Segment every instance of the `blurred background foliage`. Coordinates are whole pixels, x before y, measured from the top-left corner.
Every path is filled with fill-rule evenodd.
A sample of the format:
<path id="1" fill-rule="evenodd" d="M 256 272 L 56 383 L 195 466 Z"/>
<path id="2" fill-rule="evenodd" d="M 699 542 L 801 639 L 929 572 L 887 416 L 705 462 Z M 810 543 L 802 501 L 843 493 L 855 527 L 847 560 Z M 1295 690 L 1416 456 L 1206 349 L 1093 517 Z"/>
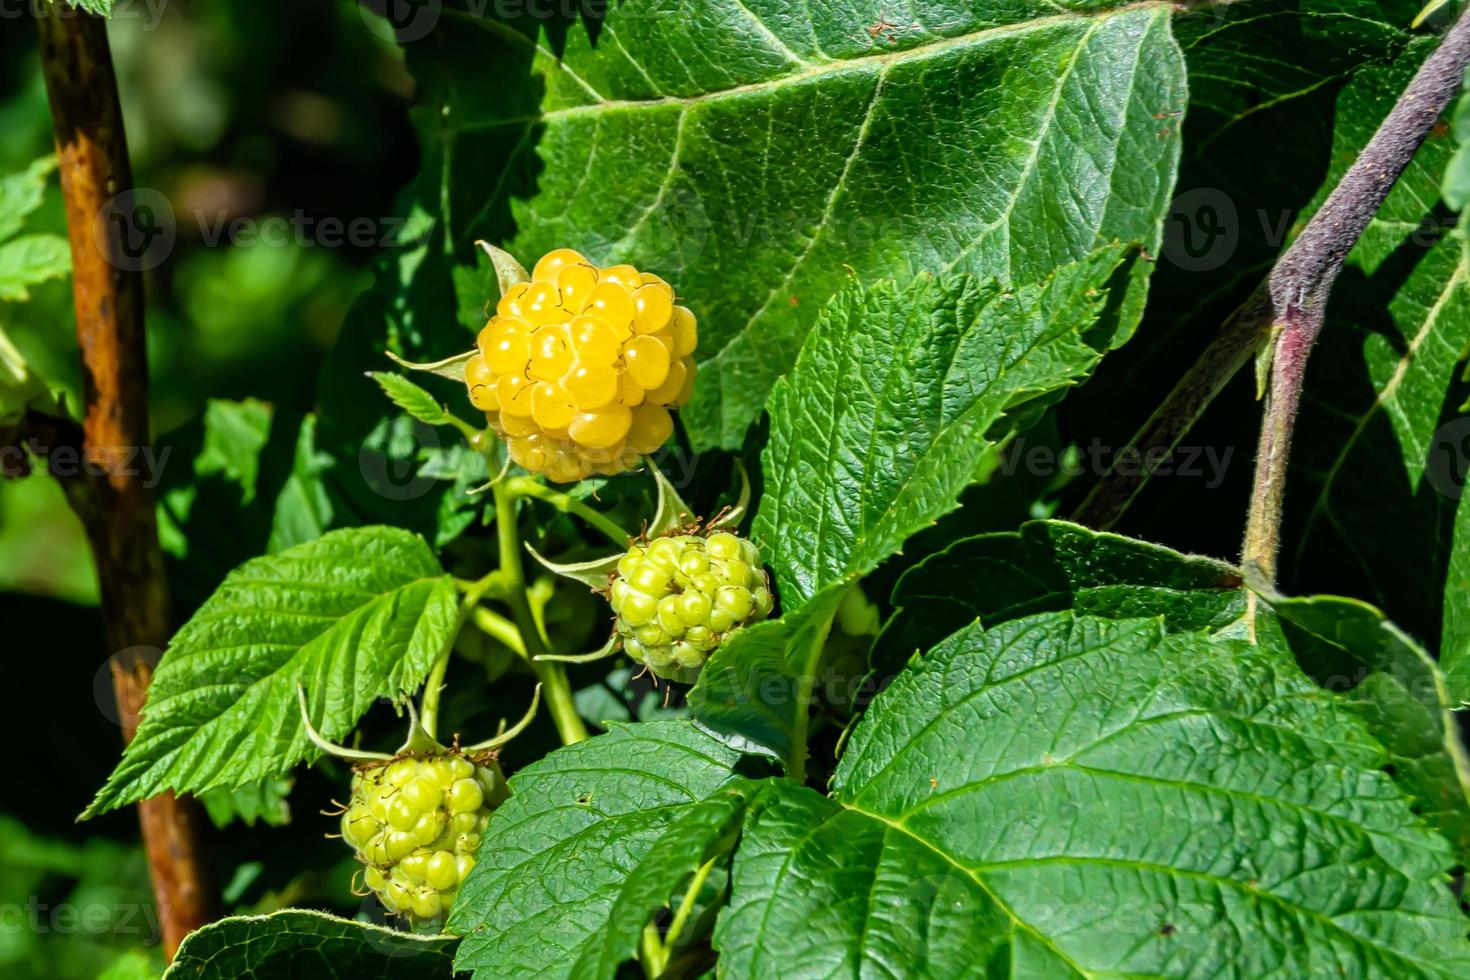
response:
<path id="1" fill-rule="evenodd" d="M 229 426 L 300 418 L 313 407 L 317 375 L 353 301 L 372 281 L 368 266 L 379 237 L 395 227 L 394 195 L 418 168 L 418 148 L 407 114 L 412 90 L 398 46 L 369 30 L 357 5 L 326 0 L 173 0 L 121 8 L 109 25 L 136 183 L 164 194 L 178 218 L 175 251 L 147 279 L 152 422 L 162 441 L 201 468 L 234 474 L 229 461 L 198 454 L 207 415 Z M 18 723 L 67 755 L 43 782 L 0 800 L 0 975 L 9 980 L 157 976 L 156 920 L 132 810 L 79 828 L 71 822 L 114 763 L 120 736 L 112 720 L 94 572 L 82 533 L 53 479 L 0 480 L 0 618 L 20 672 L 11 691 L 47 691 L 44 711 L 23 710 Z M 228 909 L 244 911 L 311 902 L 352 912 L 360 903 L 345 890 L 351 872 L 333 866 L 347 852 L 320 848 L 332 774 L 319 768 L 306 777 L 291 805 L 311 817 L 281 831 L 265 827 L 286 815 L 278 792 L 210 811 L 242 819 L 207 840 Z M 53 150 L 50 120 L 33 27 L 27 17 L 10 17 L 0 38 L 0 175 L 19 171 Z M 0 324 L 33 369 L 77 406 L 81 384 L 69 280 L 34 285 L 29 302 L 0 302 Z M 374 232 L 340 244 L 293 232 L 254 242 L 216 234 L 226 216 L 310 229 L 326 219 L 369 219 Z M 25 231 L 66 233 L 59 188 L 53 173 L 41 208 L 27 218 Z M 180 485 L 169 502 L 186 515 L 206 488 Z M 176 527 L 171 553 L 206 544 L 183 541 Z M 210 405 L 211 399 L 250 400 L 244 406 Z"/>

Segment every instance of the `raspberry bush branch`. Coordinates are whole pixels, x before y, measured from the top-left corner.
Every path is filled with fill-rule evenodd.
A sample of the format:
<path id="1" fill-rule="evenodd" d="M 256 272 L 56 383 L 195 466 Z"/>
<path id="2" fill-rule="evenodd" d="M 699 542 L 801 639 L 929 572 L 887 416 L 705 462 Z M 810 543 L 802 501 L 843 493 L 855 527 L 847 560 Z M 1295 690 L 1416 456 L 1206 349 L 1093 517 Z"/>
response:
<path id="1" fill-rule="evenodd" d="M 1242 562 L 1257 569 L 1266 580 L 1274 582 L 1280 543 L 1280 523 L 1291 440 L 1302 392 L 1308 357 L 1322 329 L 1329 296 L 1345 260 L 1426 138 L 1462 87 L 1470 57 L 1470 12 L 1463 12 L 1422 67 L 1362 153 L 1273 270 L 1267 282 L 1273 309 L 1280 311 L 1271 325 L 1274 339 L 1267 396 Z"/>
<path id="2" fill-rule="evenodd" d="M 67 494 L 84 525 L 96 563 L 108 642 L 115 654 L 112 660 L 113 682 L 126 742 L 134 736 L 153 668 L 135 652 L 145 648 L 162 649 L 168 641 L 168 596 L 153 500 L 139 473 L 125 465 L 130 449 L 150 444 L 143 283 L 140 272 L 124 270 L 95 234 L 113 197 L 133 188 L 122 115 L 104 21 L 57 1 L 36 8 L 42 66 L 50 104 L 73 263 L 73 294 L 84 373 L 83 444 L 91 459 L 101 461 L 105 472 L 100 478 L 73 481 Z M 211 904 L 197 831 L 198 809 L 192 800 L 165 793 L 137 804 L 162 930 L 165 956 L 171 958 L 184 936 L 209 920 Z"/>
<path id="3" fill-rule="evenodd" d="M 549 645 L 530 603 L 522 558 L 522 545 L 518 523 L 517 497 L 499 482 L 493 488 L 499 559 L 514 623 L 532 667 L 543 687 L 543 694 L 563 744 L 571 744 L 588 739 L 588 732 L 576 709 L 566 671 L 560 664 L 538 660 L 538 655 L 549 653 Z"/>
<path id="4" fill-rule="evenodd" d="M 1189 369 L 1116 459 L 1151 458 L 1150 454 L 1173 449 L 1225 386 L 1255 356 L 1269 356 L 1265 407 L 1242 561 L 1258 568 L 1264 579 L 1275 580 L 1284 487 L 1291 437 L 1299 404 L 1307 358 L 1322 328 L 1329 296 L 1346 258 L 1461 87 L 1470 58 L 1470 18 L 1463 12 L 1422 66 L 1356 161 L 1251 297 L 1225 321 L 1217 337 Z M 1080 523 L 1102 529 L 1114 526 L 1152 475 L 1149 468 L 1113 465 L 1073 516 Z"/>
<path id="5" fill-rule="evenodd" d="M 439 703 L 449 662 L 453 652 L 453 639 L 471 618 L 483 597 L 489 593 L 503 591 L 503 577 L 497 568 L 468 586 L 460 603 L 458 622 L 445 646 L 426 679 L 421 708 L 421 726 L 430 737 L 436 736 Z"/>

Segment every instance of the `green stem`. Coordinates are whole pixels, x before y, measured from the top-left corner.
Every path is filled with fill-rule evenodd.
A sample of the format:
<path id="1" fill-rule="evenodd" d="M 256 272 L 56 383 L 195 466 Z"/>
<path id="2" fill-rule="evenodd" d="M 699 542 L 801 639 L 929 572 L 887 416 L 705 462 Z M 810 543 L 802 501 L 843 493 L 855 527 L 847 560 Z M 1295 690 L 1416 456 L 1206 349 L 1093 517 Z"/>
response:
<path id="1" fill-rule="evenodd" d="M 513 622 L 483 606 L 479 606 L 471 613 L 475 625 L 488 635 L 505 645 L 522 658 L 527 658 L 524 640 L 518 628 Z"/>
<path id="2" fill-rule="evenodd" d="M 532 477 L 516 476 L 503 482 L 507 492 L 514 497 L 531 497 L 549 504 L 563 513 L 574 514 L 599 531 L 615 545 L 621 548 L 627 547 L 630 535 L 607 516 L 565 493 L 553 490 Z"/>
<path id="3" fill-rule="evenodd" d="M 820 627 L 813 632 L 807 651 L 806 664 L 799 678 L 795 693 L 797 701 L 793 724 L 791 756 L 788 760 L 788 776 L 798 783 L 805 783 L 811 710 L 814 698 L 815 674 L 827 640 L 836 617 L 836 608 L 825 617 Z"/>
<path id="4" fill-rule="evenodd" d="M 436 736 L 439 703 L 455 637 L 474 611 L 483 596 L 494 589 L 502 577 L 498 569 L 477 580 L 465 583 L 455 582 L 464 593 L 459 609 L 458 624 L 450 634 L 451 638 L 432 667 L 425 684 L 420 707 L 420 726 L 431 739 Z"/>
<path id="5" fill-rule="evenodd" d="M 639 959 L 648 980 L 658 977 L 665 969 L 667 965 L 668 955 L 655 924 L 651 922 L 646 925 L 641 933 Z"/>
<path id="6" fill-rule="evenodd" d="M 697 870 L 683 896 L 664 940 L 665 959 L 667 960 L 669 951 L 677 944 L 678 939 L 692 912 L 699 893 L 720 856 L 718 854 L 705 863 Z"/>
<path id="7" fill-rule="evenodd" d="M 420 712 L 420 726 L 430 738 L 436 738 L 439 702 L 450 657 L 450 647 L 446 649 L 436 661 L 425 683 Z"/>
<path id="8" fill-rule="evenodd" d="M 566 674 L 560 664 L 535 660 L 536 656 L 550 652 L 547 641 L 533 613 L 528 599 L 516 509 L 517 495 L 507 487 L 508 480 L 493 486 L 501 573 L 511 587 L 506 598 L 532 668 L 543 685 L 543 695 L 563 743 L 571 744 L 585 740 L 589 737 L 585 724 L 577 713 Z"/>
<path id="9" fill-rule="evenodd" d="M 473 447 L 478 439 L 482 434 L 482 430 L 477 429 L 459 418 L 452 412 L 446 410 L 445 414 L 447 421 L 461 433 Z"/>

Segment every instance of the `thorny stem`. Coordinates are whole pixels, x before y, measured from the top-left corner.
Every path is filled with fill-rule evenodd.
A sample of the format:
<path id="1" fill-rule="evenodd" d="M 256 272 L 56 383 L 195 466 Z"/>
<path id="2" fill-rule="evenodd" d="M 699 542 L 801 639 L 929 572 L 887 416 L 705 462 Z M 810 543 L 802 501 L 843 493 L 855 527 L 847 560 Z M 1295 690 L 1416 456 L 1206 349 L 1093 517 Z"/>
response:
<path id="1" fill-rule="evenodd" d="M 1310 350 L 1321 332 L 1328 298 L 1345 260 L 1403 172 L 1461 87 L 1470 58 L 1470 15 L 1462 14 L 1421 68 L 1361 154 L 1252 297 L 1225 322 L 1219 335 L 1119 456 L 1131 460 L 1172 449 L 1239 369 L 1263 346 L 1272 342 L 1270 378 L 1242 560 L 1266 581 L 1275 581 L 1288 456 Z M 1152 473 L 1147 466 L 1106 473 L 1075 515 L 1079 522 L 1103 529 L 1114 525 Z"/>
<path id="2" fill-rule="evenodd" d="M 493 486 L 500 565 L 500 570 L 510 587 L 507 600 L 533 670 L 543 685 L 543 693 L 563 744 L 572 744 L 589 738 L 585 725 L 576 711 L 566 673 L 560 664 L 536 660 L 537 655 L 551 652 L 528 600 L 516 510 L 517 497 L 507 489 L 503 481 Z"/>
<path id="3" fill-rule="evenodd" d="M 88 460 L 101 465 L 102 475 L 65 480 L 67 498 L 82 520 L 96 561 L 108 642 L 115 652 L 111 669 L 126 742 L 132 739 L 153 670 L 141 651 L 162 649 L 168 639 L 168 597 L 153 500 L 137 471 L 126 465 L 134 450 L 149 443 L 143 280 L 140 272 L 127 270 L 117 228 L 103 223 L 117 215 L 110 206 L 133 185 L 114 71 L 104 21 L 59 2 L 40 5 L 36 15 L 43 72 L 50 103 L 73 267 L 73 288 L 77 332 L 83 359 L 85 415 L 81 435 Z M 198 807 L 191 801 L 166 793 L 139 803 L 139 818 L 160 919 L 165 957 L 170 959 L 185 935 L 212 917 L 197 831 Z"/>
<path id="4" fill-rule="evenodd" d="M 514 496 L 535 498 L 551 505 L 561 512 L 574 514 L 599 531 L 619 548 L 626 548 L 631 536 L 614 521 L 581 501 L 565 493 L 553 490 L 532 477 L 518 476 L 504 480 L 506 490 Z"/>

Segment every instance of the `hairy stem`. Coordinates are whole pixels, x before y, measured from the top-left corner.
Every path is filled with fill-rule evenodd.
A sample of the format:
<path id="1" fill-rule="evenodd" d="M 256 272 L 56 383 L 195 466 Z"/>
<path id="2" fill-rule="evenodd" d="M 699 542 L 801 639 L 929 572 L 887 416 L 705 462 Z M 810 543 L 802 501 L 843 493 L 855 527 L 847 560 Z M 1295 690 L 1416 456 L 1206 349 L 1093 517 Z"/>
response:
<path id="1" fill-rule="evenodd" d="M 574 514 L 599 531 L 619 548 L 626 548 L 631 537 L 625 530 L 605 515 L 565 493 L 553 490 L 532 477 L 518 476 L 504 480 L 507 491 L 516 497 L 530 497 L 547 503 L 564 513 Z"/>
<path id="2" fill-rule="evenodd" d="M 81 433 L 87 458 L 102 475 L 70 483 L 66 494 L 84 524 L 97 567 L 108 641 L 113 650 L 112 673 L 126 742 L 132 739 L 153 670 L 147 652 L 162 649 L 168 641 L 168 596 L 153 501 L 138 472 L 127 464 L 135 450 L 149 443 L 143 281 L 138 271 L 129 271 L 117 246 L 116 225 L 106 224 L 112 202 L 133 186 L 116 83 L 104 22 L 60 2 L 40 5 L 37 16 L 42 66 L 51 109 L 72 259 L 76 325 L 83 360 L 85 414 Z M 198 809 L 194 802 L 168 793 L 139 803 L 142 834 L 159 913 L 165 957 L 170 959 L 185 935 L 211 918 L 197 829 Z"/>
<path id="3" fill-rule="evenodd" d="M 1289 453 L 1309 354 L 1324 324 L 1327 300 L 1346 258 L 1372 220 L 1392 188 L 1462 86 L 1470 56 L 1470 13 L 1462 13 L 1424 64 L 1349 171 L 1269 275 L 1268 286 L 1279 330 L 1272 358 L 1271 374 L 1241 562 L 1274 583 L 1280 546 L 1280 528 Z"/>
<path id="4" fill-rule="evenodd" d="M 522 547 L 517 520 L 516 495 L 508 490 L 502 481 L 493 487 L 501 574 L 510 586 L 507 600 L 533 670 L 543 685 L 543 694 L 563 744 L 573 744 L 589 737 L 584 723 L 576 711 L 568 679 L 563 667 L 559 663 L 535 660 L 536 656 L 550 652 L 546 638 L 532 610 L 528 597 L 522 557 Z"/>
<path id="5" fill-rule="evenodd" d="M 1248 301 L 1227 320 L 1220 333 L 1135 436 L 1119 459 L 1163 459 L 1228 382 L 1265 344 L 1272 343 L 1272 368 L 1242 562 L 1256 566 L 1269 581 L 1275 578 L 1287 462 L 1308 355 L 1323 326 L 1327 300 L 1347 256 L 1461 86 L 1470 56 L 1470 18 L 1462 14 L 1427 60 L 1351 168 Z M 1114 467 L 1101 479 L 1073 517 L 1081 523 L 1102 529 L 1114 525 L 1151 475 L 1151 467 Z"/>

